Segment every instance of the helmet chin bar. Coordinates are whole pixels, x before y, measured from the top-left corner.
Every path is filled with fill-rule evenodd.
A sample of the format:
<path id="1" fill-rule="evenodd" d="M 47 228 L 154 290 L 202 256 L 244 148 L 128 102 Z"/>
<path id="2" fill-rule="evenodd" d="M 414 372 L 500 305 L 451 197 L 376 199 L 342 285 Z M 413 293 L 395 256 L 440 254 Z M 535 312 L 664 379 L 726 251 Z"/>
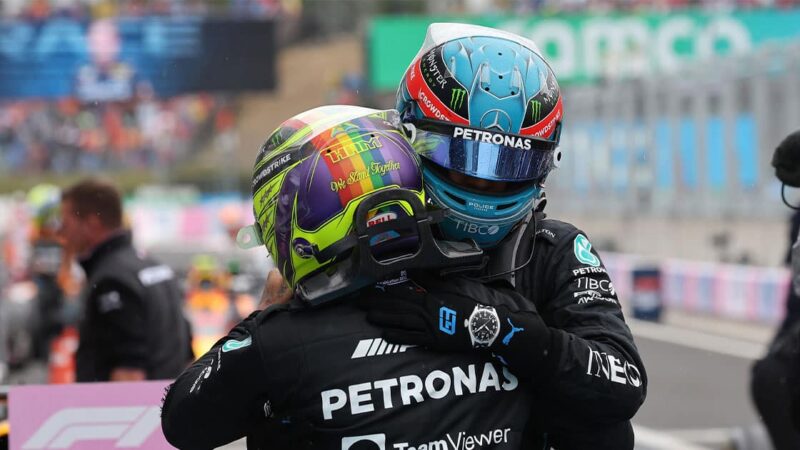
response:
<path id="1" fill-rule="evenodd" d="M 301 299 L 316 305 L 335 299 L 369 285 L 388 278 L 405 269 L 435 269 L 440 270 L 452 267 L 465 266 L 478 268 L 486 264 L 483 251 L 473 242 L 455 242 L 438 240 L 433 237 L 431 226 L 444 218 L 444 210 L 428 211 L 415 194 L 405 189 L 387 189 L 373 194 L 363 200 L 357 208 L 355 214 L 355 233 L 321 251 L 313 247 L 314 257 L 321 262 L 328 261 L 338 256 L 350 254 L 347 258 L 330 268 L 307 278 L 297 284 L 297 292 Z M 378 260 L 373 253 L 370 241 L 375 237 L 389 230 L 410 229 L 416 231 L 415 236 L 418 240 L 417 247 L 413 252 Z M 403 201 L 411 206 L 413 216 L 399 217 L 391 221 L 367 227 L 368 213 L 380 205 L 392 201 Z"/>

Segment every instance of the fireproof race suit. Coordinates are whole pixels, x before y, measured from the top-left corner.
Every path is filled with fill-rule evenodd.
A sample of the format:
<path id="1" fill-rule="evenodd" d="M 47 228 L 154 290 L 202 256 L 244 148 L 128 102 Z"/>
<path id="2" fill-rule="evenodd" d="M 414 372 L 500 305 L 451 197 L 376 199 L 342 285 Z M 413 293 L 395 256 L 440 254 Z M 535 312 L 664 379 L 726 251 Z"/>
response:
<path id="1" fill-rule="evenodd" d="M 275 422 L 287 424 L 272 436 L 274 440 L 252 444 L 272 449 L 298 448 L 407 450 L 422 449 L 521 449 L 522 433 L 532 404 L 530 383 L 522 381 L 487 352 L 435 353 L 419 347 L 389 344 L 381 338 L 381 330 L 369 324 L 357 303 L 380 301 L 384 295 L 402 295 L 409 289 L 417 289 L 412 283 L 404 282 L 397 285 L 368 288 L 347 299 L 338 300 L 313 309 L 295 301 L 252 314 L 181 375 L 169 389 L 163 404 L 162 427 L 169 442 L 181 449 L 213 448 L 252 433 Z M 477 300 L 487 304 L 500 299 L 495 297 Z M 291 434 L 300 435 L 292 441 Z"/>
<path id="2" fill-rule="evenodd" d="M 482 276 L 485 286 L 470 285 L 463 277 L 414 279 L 432 293 L 425 305 L 442 304 L 462 318 L 476 307 L 476 295 L 458 296 L 481 288 L 500 291 L 512 284 L 525 299 L 520 302 L 529 309 L 494 308 L 501 329 L 498 338 L 491 343 L 491 350 L 513 372 L 522 378 L 533 382 L 534 398 L 532 417 L 527 434 L 533 438 L 528 448 L 589 449 L 624 449 L 633 447 L 633 434 L 629 421 L 644 400 L 646 389 L 646 375 L 630 332 L 624 321 L 616 293 L 606 270 L 587 237 L 573 226 L 563 222 L 545 219 L 541 213 L 537 213 L 537 221 L 524 222 L 498 247 L 493 250 Z M 368 304 L 368 320 L 384 330 L 384 338 L 392 343 L 421 345 L 444 352 L 470 349 L 473 345 L 467 337 L 442 335 L 433 325 L 438 317 L 436 308 L 424 307 L 403 299 Z M 451 298 L 436 298 L 439 292 L 450 292 Z"/>
<path id="3" fill-rule="evenodd" d="M 633 435 L 629 420 L 638 410 L 646 396 L 647 379 L 644 367 L 631 333 L 625 322 L 615 288 L 604 265 L 585 234 L 570 223 L 545 218 L 543 213 L 536 213 L 538 220 L 528 222 L 507 238 L 505 248 L 499 247 L 491 260 L 522 266 L 531 254 L 531 245 L 535 244 L 531 261 L 512 277 L 516 290 L 533 303 L 550 331 L 549 366 L 546 373 L 534 386 L 534 407 L 528 435 L 535 439 L 530 448 L 544 448 L 545 444 L 560 449 L 624 449 L 633 447 Z M 494 267 L 493 273 L 503 272 L 502 267 Z M 508 255 L 509 247 L 517 250 Z"/>

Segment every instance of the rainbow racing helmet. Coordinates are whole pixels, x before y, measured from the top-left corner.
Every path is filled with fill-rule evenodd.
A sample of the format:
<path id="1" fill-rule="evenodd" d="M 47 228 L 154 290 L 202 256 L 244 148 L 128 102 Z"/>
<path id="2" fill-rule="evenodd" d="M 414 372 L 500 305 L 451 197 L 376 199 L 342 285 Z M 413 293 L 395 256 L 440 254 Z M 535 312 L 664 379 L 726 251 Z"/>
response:
<path id="1" fill-rule="evenodd" d="M 61 191 L 59 187 L 49 184 L 38 184 L 31 189 L 27 195 L 26 200 L 31 216 L 33 224 L 38 233 L 44 230 L 48 230 L 53 231 L 59 228 L 60 224 L 59 216 L 61 196 Z"/>
<path id="2" fill-rule="evenodd" d="M 560 161 L 559 143 L 562 114 L 562 96 L 554 74 L 533 41 L 504 31 L 474 25 L 437 23 L 429 26 L 425 42 L 403 77 L 397 95 L 397 108 L 412 130 L 414 148 L 422 160 L 426 189 L 431 200 L 452 212 L 439 227 L 447 239 L 473 239 L 483 248 L 494 246 L 521 220 L 526 217 L 540 197 L 546 176 Z M 501 192 L 489 193 L 453 182 L 451 172 L 493 182 L 502 182 L 507 188 Z"/>
<path id="3" fill-rule="evenodd" d="M 422 249 L 440 248 L 434 243 L 429 225 L 435 217 L 426 212 L 422 176 L 417 157 L 403 130 L 398 114 L 395 110 L 381 111 L 352 106 L 324 106 L 304 112 L 284 122 L 272 134 L 257 154 L 252 185 L 255 225 L 241 229 L 238 239 L 241 246 L 249 240 L 265 245 L 286 281 L 305 300 L 317 304 L 383 279 L 403 269 L 441 263 L 446 256 L 477 256 L 480 249 L 448 255 L 446 248 L 432 257 Z"/>

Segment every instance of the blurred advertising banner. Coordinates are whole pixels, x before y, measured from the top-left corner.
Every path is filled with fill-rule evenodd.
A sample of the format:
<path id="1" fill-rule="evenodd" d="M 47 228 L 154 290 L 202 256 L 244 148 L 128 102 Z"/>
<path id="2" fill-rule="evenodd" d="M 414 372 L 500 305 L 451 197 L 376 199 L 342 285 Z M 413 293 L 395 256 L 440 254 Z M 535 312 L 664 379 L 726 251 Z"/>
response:
<path id="1" fill-rule="evenodd" d="M 665 308 L 690 313 L 743 321 L 775 324 L 783 319 L 790 280 L 789 269 L 670 259 L 654 262 L 640 256 L 614 253 L 603 253 L 602 258 L 613 281 L 622 303 L 630 305 L 635 293 L 635 273 L 643 267 L 657 269 L 660 279 L 658 289 Z"/>
<path id="2" fill-rule="evenodd" d="M 116 448 L 156 450 L 174 448 L 166 442 L 160 427 L 160 410 L 161 398 L 169 381 L 154 381 L 131 383 L 85 383 L 65 385 L 18 386 L 11 389 L 9 396 L 10 425 L 12 430 L 10 445 L 10 450 L 63 449 L 107 450 Z"/>
<path id="3" fill-rule="evenodd" d="M 184 93 L 200 91 L 232 91 L 272 89 L 276 86 L 274 20 L 216 20 L 197 17 L 161 17 L 104 19 L 91 21 L 55 17 L 41 21 L 9 20 L 0 21 L 0 99 L 75 97 L 84 102 L 125 101 L 154 92 L 158 97 L 168 97 Z"/>
<path id="4" fill-rule="evenodd" d="M 800 9 L 762 10 L 719 12 L 688 11 L 668 14 L 650 13 L 635 14 L 615 13 L 604 15 L 590 14 L 519 17 L 515 16 L 449 17 L 382 16 L 371 20 L 367 38 L 369 83 L 374 90 L 395 90 L 408 64 L 421 46 L 428 24 L 436 22 L 465 22 L 507 30 L 533 39 L 541 49 L 561 83 L 584 83 L 606 78 L 639 76 L 680 70 L 683 63 L 714 56 L 746 53 L 771 41 L 786 41 L 800 38 Z"/>

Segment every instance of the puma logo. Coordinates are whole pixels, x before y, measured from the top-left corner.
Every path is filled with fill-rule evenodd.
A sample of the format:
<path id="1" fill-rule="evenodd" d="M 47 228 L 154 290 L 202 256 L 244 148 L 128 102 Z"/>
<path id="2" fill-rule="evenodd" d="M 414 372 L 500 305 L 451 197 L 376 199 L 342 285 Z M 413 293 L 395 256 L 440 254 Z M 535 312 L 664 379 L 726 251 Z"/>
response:
<path id="1" fill-rule="evenodd" d="M 515 333 L 519 332 L 520 331 L 524 331 L 524 328 L 519 327 L 515 327 L 511 321 L 508 317 L 507 320 L 512 329 L 511 330 L 503 339 L 502 342 L 505 345 L 509 345 L 509 344 Z"/>

